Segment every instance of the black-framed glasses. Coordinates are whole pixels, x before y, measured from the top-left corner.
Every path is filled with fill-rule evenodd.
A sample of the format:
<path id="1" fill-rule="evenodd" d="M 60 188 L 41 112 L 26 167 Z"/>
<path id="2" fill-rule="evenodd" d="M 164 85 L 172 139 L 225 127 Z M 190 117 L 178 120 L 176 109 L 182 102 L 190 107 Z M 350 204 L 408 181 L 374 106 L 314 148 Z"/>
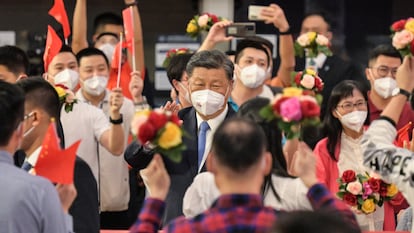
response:
<path id="1" fill-rule="evenodd" d="M 385 77 L 390 73 L 391 73 L 391 77 L 392 77 L 396 78 L 397 68 L 393 68 L 386 66 L 379 66 L 377 67 L 371 67 L 371 69 L 375 69 L 377 73 L 380 77 Z"/>
<path id="2" fill-rule="evenodd" d="M 339 107 L 343 109 L 344 111 L 349 112 L 353 110 L 354 108 L 354 107 L 358 110 L 365 110 L 367 107 L 367 102 L 364 100 L 360 100 L 362 101 L 357 101 L 356 103 L 346 102 L 345 103 L 341 105 L 337 105 L 337 107 Z"/>

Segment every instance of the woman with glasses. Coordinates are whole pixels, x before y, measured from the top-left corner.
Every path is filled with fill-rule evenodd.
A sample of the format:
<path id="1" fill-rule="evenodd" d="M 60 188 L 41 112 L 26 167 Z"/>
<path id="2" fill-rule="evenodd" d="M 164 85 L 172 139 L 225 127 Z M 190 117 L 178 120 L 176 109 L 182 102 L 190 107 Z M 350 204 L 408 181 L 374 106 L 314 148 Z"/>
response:
<path id="1" fill-rule="evenodd" d="M 360 143 L 364 130 L 364 125 L 367 125 L 369 120 L 368 114 L 369 114 L 367 102 L 368 98 L 366 93 L 360 83 L 350 80 L 346 80 L 341 82 L 334 88 L 328 101 L 327 110 L 323 122 L 323 130 L 326 137 L 317 143 L 314 152 L 317 158 L 317 176 L 320 182 L 324 183 L 332 193 L 337 193 L 339 189 L 339 185 L 337 179 L 341 177 L 344 171 L 348 170 L 352 170 L 359 174 L 363 174 L 368 171 L 363 164 L 363 158 L 362 149 Z M 384 207 L 378 207 L 374 213 L 367 215 L 360 213 L 355 214 L 362 230 L 383 230 L 384 221 L 394 221 L 394 212 L 392 208 Z"/>

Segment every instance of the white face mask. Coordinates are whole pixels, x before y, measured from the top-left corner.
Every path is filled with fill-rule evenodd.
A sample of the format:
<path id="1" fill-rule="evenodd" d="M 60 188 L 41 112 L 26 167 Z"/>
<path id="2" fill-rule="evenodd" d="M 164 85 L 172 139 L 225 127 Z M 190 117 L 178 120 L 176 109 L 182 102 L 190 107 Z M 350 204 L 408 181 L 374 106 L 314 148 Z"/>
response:
<path id="1" fill-rule="evenodd" d="M 340 119 L 339 119 L 342 124 L 348 128 L 356 132 L 360 132 L 361 129 L 366 119 L 367 115 L 367 111 L 354 111 L 341 116 L 341 115 L 337 110 L 337 113 L 340 117 Z"/>
<path id="2" fill-rule="evenodd" d="M 225 96 L 217 92 L 206 89 L 207 90 L 203 90 L 192 92 L 191 95 L 191 102 L 194 108 L 201 114 L 205 116 L 211 115 L 215 113 L 224 107 L 225 100 Z"/>
<path id="3" fill-rule="evenodd" d="M 191 103 L 190 95 L 188 89 L 180 82 L 177 83 L 181 86 L 182 91 L 181 89 L 180 93 L 185 92 L 184 97 L 185 100 L 189 103 Z"/>
<path id="4" fill-rule="evenodd" d="M 106 56 L 109 62 L 110 65 L 115 51 L 115 48 L 116 46 L 110 43 L 105 43 L 98 48 L 98 49 L 102 51 Z"/>
<path id="5" fill-rule="evenodd" d="M 396 82 L 393 78 L 389 77 L 383 77 L 385 78 L 381 78 L 374 80 L 374 89 L 378 95 L 385 99 L 386 99 L 392 96 L 392 94 L 393 90 L 397 87 L 397 83 Z"/>
<path id="6" fill-rule="evenodd" d="M 89 94 L 94 96 L 98 96 L 104 92 L 107 86 L 108 80 L 108 78 L 104 76 L 93 76 L 93 77 L 84 81 L 83 82 L 83 89 Z"/>
<path id="7" fill-rule="evenodd" d="M 65 69 L 54 76 L 54 81 L 55 85 L 59 84 L 64 86 L 73 91 L 78 84 L 79 80 L 79 73 L 71 69 Z"/>
<path id="8" fill-rule="evenodd" d="M 268 75 L 268 73 L 262 68 L 258 66 L 257 67 L 257 63 L 252 65 L 248 66 L 241 69 L 240 74 L 240 79 L 243 84 L 244 85 L 249 88 L 256 88 L 264 83 L 265 80 Z"/>

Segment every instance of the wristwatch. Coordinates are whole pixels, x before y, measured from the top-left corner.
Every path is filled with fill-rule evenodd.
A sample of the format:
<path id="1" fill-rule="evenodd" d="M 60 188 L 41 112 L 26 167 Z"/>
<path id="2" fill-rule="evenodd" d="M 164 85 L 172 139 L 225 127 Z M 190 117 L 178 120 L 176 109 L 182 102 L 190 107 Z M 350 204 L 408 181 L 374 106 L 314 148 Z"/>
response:
<path id="1" fill-rule="evenodd" d="M 412 95 L 411 94 L 409 91 L 403 89 L 396 87 L 398 88 L 395 88 L 392 92 L 392 96 L 396 96 L 400 94 L 401 94 L 407 97 L 408 100 L 410 100 Z"/>

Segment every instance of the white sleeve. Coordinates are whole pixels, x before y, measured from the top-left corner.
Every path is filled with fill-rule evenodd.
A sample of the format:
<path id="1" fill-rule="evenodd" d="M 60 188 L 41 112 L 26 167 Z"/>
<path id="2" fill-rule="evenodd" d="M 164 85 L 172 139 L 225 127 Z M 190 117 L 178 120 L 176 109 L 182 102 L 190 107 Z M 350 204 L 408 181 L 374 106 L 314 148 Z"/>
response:
<path id="1" fill-rule="evenodd" d="M 412 207 L 414 204 L 414 161 L 413 159 L 414 153 L 405 149 L 396 147 L 393 143 L 397 133 L 395 127 L 386 120 L 380 119 L 374 121 L 365 133 L 361 142 L 364 156 L 364 165 L 380 174 L 385 181 L 395 183 Z"/>
<path id="2" fill-rule="evenodd" d="M 97 141 L 100 141 L 100 139 L 103 133 L 108 130 L 110 129 L 109 117 L 106 116 L 104 112 L 100 109 L 95 107 L 91 108 L 90 109 L 90 114 L 92 114 L 94 116 L 90 118 L 92 121 L 93 122 L 90 122 L 93 126 L 94 135 Z"/>
<path id="3" fill-rule="evenodd" d="M 187 189 L 183 199 L 183 211 L 184 215 L 188 218 L 193 217 L 201 213 L 209 208 L 215 200 L 215 199 L 219 197 L 220 193 L 216 186 L 213 173 L 208 172 L 204 172 L 197 175 L 194 179 L 192 184 Z"/>

